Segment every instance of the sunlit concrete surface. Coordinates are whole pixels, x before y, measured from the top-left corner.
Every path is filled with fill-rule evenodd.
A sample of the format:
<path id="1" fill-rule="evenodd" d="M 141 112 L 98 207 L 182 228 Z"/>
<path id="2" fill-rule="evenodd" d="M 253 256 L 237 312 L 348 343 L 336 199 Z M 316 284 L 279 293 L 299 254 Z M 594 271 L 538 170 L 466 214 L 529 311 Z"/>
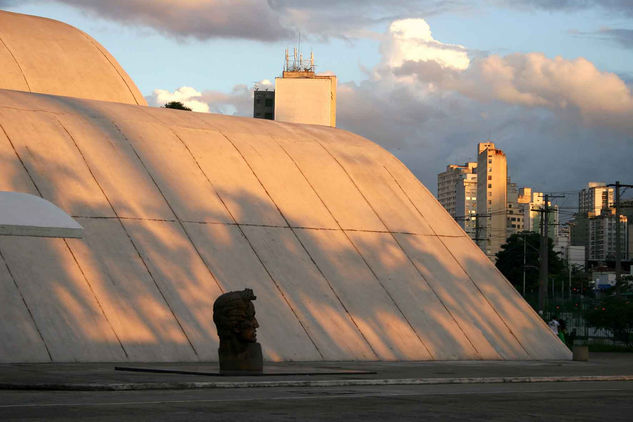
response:
<path id="1" fill-rule="evenodd" d="M 81 237 L 82 227 L 69 216 L 53 204 L 37 196 L 16 192 L 0 192 L 0 235 L 27 236 L 54 237 Z"/>
<path id="2" fill-rule="evenodd" d="M 53 202 L 85 228 L 82 239 L 0 238 L 0 362 L 175 361 L 216 361 L 218 341 L 212 321 L 212 302 L 223 292 L 251 287 L 257 296 L 258 338 L 268 361 L 369 360 L 572 359 L 568 350 L 411 172 L 391 154 L 365 138 L 334 128 L 190 112 L 55 95 L 0 89 L 0 190 L 26 192 Z"/>
<path id="3" fill-rule="evenodd" d="M 2 72 L 0 79 L 0 88 L 52 94 L 135 104 L 148 105 L 132 80 L 105 48 L 87 34 L 69 25 L 50 19 L 20 14 L 0 10 L 0 68 Z"/>

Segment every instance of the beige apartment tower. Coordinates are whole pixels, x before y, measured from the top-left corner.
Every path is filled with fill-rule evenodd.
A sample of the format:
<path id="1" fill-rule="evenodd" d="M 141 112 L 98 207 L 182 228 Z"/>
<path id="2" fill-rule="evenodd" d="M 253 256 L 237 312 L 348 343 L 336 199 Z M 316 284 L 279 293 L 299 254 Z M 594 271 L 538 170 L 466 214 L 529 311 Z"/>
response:
<path id="1" fill-rule="evenodd" d="M 296 48 L 292 59 L 286 49 L 286 61 L 282 77 L 275 78 L 275 108 L 274 112 L 275 120 L 285 122 L 321 125 L 325 126 L 336 127 L 336 92 L 337 78 L 333 75 L 317 75 L 314 70 L 314 60 L 312 54 L 309 61 L 303 59 L 300 53 L 298 58 Z"/>
<path id="2" fill-rule="evenodd" d="M 451 164 L 446 167 L 446 171 L 438 174 L 438 200 L 449 213 L 472 238 L 475 238 L 476 222 L 477 170 L 477 162 L 468 162 L 463 165 L 459 165 Z"/>
<path id="3" fill-rule="evenodd" d="M 506 217 L 507 195 L 507 182 L 508 178 L 507 161 L 505 154 L 502 150 L 496 148 L 493 142 L 478 143 L 478 152 L 477 171 L 478 175 L 477 186 L 477 213 L 479 217 L 479 234 L 476 241 L 479 246 L 494 263 L 495 256 L 507 239 L 507 221 Z"/>

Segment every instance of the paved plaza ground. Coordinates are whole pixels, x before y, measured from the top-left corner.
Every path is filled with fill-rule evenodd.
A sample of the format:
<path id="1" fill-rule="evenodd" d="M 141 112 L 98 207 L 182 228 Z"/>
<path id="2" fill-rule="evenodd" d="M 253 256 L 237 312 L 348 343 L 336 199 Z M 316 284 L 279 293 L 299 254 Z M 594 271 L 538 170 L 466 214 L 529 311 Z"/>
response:
<path id="1" fill-rule="evenodd" d="M 114 371 L 116 364 L 0 364 L 0 414 L 2 420 L 92 420 L 96 421 L 125 420 L 171 421 L 178 420 L 253 420 L 274 421 L 297 420 L 559 420 L 591 421 L 596 420 L 629 421 L 633 411 L 633 354 L 592 354 L 588 362 L 559 361 L 531 362 L 326 362 L 267 364 L 265 370 L 272 375 L 257 377 L 226 377 L 164 373 Z M 214 364 L 145 364 L 127 366 L 188 372 L 218 372 Z M 374 372 L 362 374 L 336 373 L 345 370 Z M 279 374 L 309 372 L 313 375 L 281 375 Z"/>

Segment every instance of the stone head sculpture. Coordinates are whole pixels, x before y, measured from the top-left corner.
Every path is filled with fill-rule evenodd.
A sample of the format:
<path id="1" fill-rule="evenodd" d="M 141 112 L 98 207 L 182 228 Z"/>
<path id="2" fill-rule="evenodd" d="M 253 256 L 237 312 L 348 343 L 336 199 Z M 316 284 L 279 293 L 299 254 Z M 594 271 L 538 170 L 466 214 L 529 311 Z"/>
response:
<path id="1" fill-rule="evenodd" d="M 254 373 L 261 373 L 263 365 L 262 360 L 261 346 L 256 341 L 256 330 L 259 326 L 255 316 L 255 309 L 252 302 L 256 297 L 251 289 L 224 293 L 215 300 L 213 307 L 213 319 L 216 326 L 220 342 L 219 352 L 220 372 L 241 374 Z"/>

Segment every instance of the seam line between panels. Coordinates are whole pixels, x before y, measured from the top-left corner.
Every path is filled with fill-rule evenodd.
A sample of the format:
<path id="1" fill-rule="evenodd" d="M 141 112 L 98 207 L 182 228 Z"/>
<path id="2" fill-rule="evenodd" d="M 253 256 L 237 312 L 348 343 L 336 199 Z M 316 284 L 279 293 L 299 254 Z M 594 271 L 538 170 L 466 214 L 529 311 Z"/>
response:
<path id="1" fill-rule="evenodd" d="M 448 315 L 450 315 L 456 325 L 460 330 L 477 355 L 481 357 L 480 353 L 456 319 L 452 312 L 448 308 L 434 288 L 425 278 L 405 249 L 400 243 L 395 235 L 395 232 L 390 232 L 394 240 L 415 270 L 433 293 L 438 301 L 444 308 Z M 333 153 L 329 151 L 321 141 L 317 141 L 321 146 L 337 163 L 345 173 L 353 185 L 354 185 L 365 201 L 385 227 L 387 226 L 381 217 L 353 179 L 351 175 L 338 159 L 334 155 Z"/>
<path id="2" fill-rule="evenodd" d="M 323 354 L 312 337 L 309 331 L 302 321 L 294 307 L 291 305 L 290 301 L 279 284 L 272 275 L 248 238 L 243 231 L 240 224 L 235 223 L 240 229 L 240 231 L 249 244 L 252 250 L 257 257 L 266 272 L 286 303 L 311 342 L 322 359 L 326 359 Z M 279 228 L 288 228 L 296 235 L 285 217 L 272 197 L 255 172 L 251 165 L 243 154 L 228 136 L 222 132 L 219 132 L 232 146 L 240 156 L 260 185 L 288 226 Z"/>
<path id="3" fill-rule="evenodd" d="M 1 250 L 0 251 L 0 259 L 4 264 L 7 269 L 8 273 L 12 280 L 28 313 L 39 336 L 46 351 L 50 361 L 53 361 L 52 355 L 46 342 L 39 327 L 29 306 L 25 299 L 23 294 L 16 279 L 13 274 Z"/>
<path id="4" fill-rule="evenodd" d="M 23 78 L 26 84 L 29 91 L 30 92 L 32 92 L 30 85 L 22 68 L 19 62 L 15 56 L 13 52 L 2 38 L 0 36 L 0 43 L 4 46 L 11 56 L 15 62 L 18 67 Z"/>
<path id="5" fill-rule="evenodd" d="M 101 191 L 113 212 L 117 216 L 117 220 L 125 233 L 155 286 L 162 298 L 165 304 L 174 318 L 180 329 L 187 340 L 195 355 L 198 356 L 197 352 L 180 321 L 174 312 L 157 282 L 155 278 L 128 230 L 125 226 L 120 218 L 118 218 L 118 214 L 106 193 L 100 184 L 88 163 L 86 158 L 72 135 L 64 125 L 57 119 L 58 123 L 72 140 L 86 167 L 90 173 L 93 179 Z M 111 123 L 128 143 L 140 162 L 140 158 L 127 138 L 123 134 L 118 126 L 113 121 Z M 152 176 L 149 173 L 142 162 L 141 163 L 145 169 L 149 176 L 153 180 Z"/>
<path id="6" fill-rule="evenodd" d="M 277 141 L 276 141 L 279 146 L 291 160 L 302 176 L 313 191 L 316 196 L 323 205 L 334 221 L 347 240 L 361 259 L 374 278 L 389 298 L 397 310 L 399 312 L 420 342 L 431 358 L 435 358 L 433 354 L 420 336 L 404 313 L 380 279 L 352 240 L 324 201 L 314 187 L 296 161 L 284 147 Z M 349 318 L 352 318 L 351 313 Z M 354 323 L 356 325 L 355 320 Z"/>
<path id="7" fill-rule="evenodd" d="M 91 44 L 96 48 L 111 66 L 114 71 L 119 77 L 126 87 L 136 104 L 137 105 L 141 105 L 136 97 L 136 96 L 126 80 L 105 52 L 103 51 L 101 46 L 96 43 L 96 41 L 80 30 L 78 30 L 81 35 Z"/>
<path id="8" fill-rule="evenodd" d="M 67 239 L 63 239 L 66 246 L 74 261 L 88 286 L 90 291 L 94 297 L 100 310 L 110 329 L 114 335 L 118 342 L 125 356 L 125 357 L 129 359 L 129 356 L 118 334 L 114 329 L 97 295 L 93 288 L 93 287 L 75 255 L 68 243 Z"/>
<path id="9" fill-rule="evenodd" d="M 443 242 L 441 238 L 438 238 L 446 250 L 451 256 L 454 260 L 468 277 L 471 282 L 487 303 L 493 311 L 502 322 L 505 326 L 508 331 L 516 341 L 517 343 L 529 358 L 530 354 L 515 334 L 506 321 L 497 310 L 490 301 L 485 293 L 481 289 L 471 276 L 466 270 L 460 261 L 456 257 L 447 245 Z"/>
<path id="10" fill-rule="evenodd" d="M 477 354 L 481 356 L 479 351 L 469 337 L 464 329 L 459 323 L 453 314 L 440 298 L 439 293 L 438 295 L 428 281 L 427 283 L 438 299 L 442 304 L 448 313 L 452 316 L 453 320 L 462 332 Z M 388 174 L 389 174 L 394 181 L 398 187 L 400 189 L 419 215 L 426 221 L 425 217 L 422 214 L 412 201 L 409 196 L 404 190 L 398 181 L 394 176 L 387 168 L 383 166 Z M 420 275 L 424 278 L 421 272 L 417 267 L 404 248 L 400 244 L 397 239 L 396 240 L 405 253 Z M 436 234 L 433 237 L 439 238 L 432 226 L 427 223 L 431 231 Z"/>

